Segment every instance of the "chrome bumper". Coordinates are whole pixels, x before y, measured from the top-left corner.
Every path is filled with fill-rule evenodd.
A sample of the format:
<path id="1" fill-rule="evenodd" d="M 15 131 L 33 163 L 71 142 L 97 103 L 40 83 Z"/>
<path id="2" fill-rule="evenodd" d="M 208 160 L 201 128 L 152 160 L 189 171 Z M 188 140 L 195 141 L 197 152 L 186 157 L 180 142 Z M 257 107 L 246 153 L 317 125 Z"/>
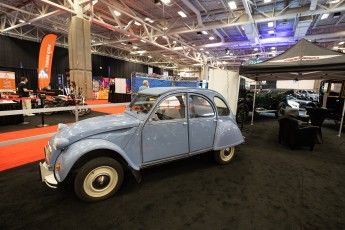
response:
<path id="1" fill-rule="evenodd" d="M 40 178 L 42 182 L 45 182 L 48 187 L 53 188 L 57 188 L 58 183 L 55 178 L 53 172 L 48 169 L 48 166 L 46 162 L 40 162 L 39 165 Z"/>

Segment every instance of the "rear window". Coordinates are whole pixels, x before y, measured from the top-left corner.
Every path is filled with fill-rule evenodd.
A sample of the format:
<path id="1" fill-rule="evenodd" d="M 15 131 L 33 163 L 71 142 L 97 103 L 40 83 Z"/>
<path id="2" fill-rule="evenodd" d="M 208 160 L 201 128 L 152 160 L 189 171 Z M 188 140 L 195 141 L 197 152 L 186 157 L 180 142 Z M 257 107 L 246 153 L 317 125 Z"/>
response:
<path id="1" fill-rule="evenodd" d="M 214 97 L 214 101 L 216 105 L 219 117 L 220 116 L 228 116 L 230 114 L 230 110 L 229 109 L 223 100 L 218 97 Z"/>

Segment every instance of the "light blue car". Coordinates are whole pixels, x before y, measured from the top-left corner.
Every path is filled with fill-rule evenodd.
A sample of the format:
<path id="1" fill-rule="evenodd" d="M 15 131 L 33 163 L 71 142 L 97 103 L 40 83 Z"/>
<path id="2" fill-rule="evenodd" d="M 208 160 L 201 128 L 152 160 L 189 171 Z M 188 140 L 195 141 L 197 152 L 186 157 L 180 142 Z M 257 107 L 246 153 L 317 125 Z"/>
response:
<path id="1" fill-rule="evenodd" d="M 203 89 L 176 87 L 165 87 L 163 88 L 153 88 L 142 90 L 126 109 L 125 113 L 97 117 L 84 120 L 68 126 L 59 123 L 59 131 L 54 135 L 45 148 L 45 161 L 40 163 L 41 179 L 50 187 L 55 188 L 69 176 L 74 176 L 74 186 L 77 196 L 83 200 L 89 202 L 104 200 L 115 194 L 121 186 L 124 176 L 124 169 L 127 168 L 135 177 L 139 183 L 141 179 L 140 170 L 147 167 L 168 162 L 206 152 L 213 151 L 216 161 L 220 164 L 228 164 L 235 158 L 235 146 L 241 144 L 244 140 L 226 101 L 220 94 L 215 91 Z"/>

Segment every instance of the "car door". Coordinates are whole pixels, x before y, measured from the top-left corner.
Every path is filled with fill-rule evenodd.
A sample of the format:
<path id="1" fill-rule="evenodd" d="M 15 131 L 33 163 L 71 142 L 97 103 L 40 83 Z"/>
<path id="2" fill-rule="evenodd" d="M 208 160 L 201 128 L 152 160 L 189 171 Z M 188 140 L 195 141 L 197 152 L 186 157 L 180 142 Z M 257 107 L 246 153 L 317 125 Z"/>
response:
<path id="1" fill-rule="evenodd" d="M 186 113 L 186 94 L 175 94 L 167 97 L 160 102 L 156 107 L 151 117 L 145 125 L 142 132 L 142 140 L 143 162 L 145 163 L 158 160 L 180 156 L 189 152 L 188 136 L 188 129 Z"/>
<path id="2" fill-rule="evenodd" d="M 201 150 L 206 149 L 213 148 L 214 137 L 217 124 L 216 114 L 211 102 L 203 96 L 194 94 L 189 94 L 189 99 L 188 97 L 189 103 L 189 136 L 190 152 L 192 153 Z"/>

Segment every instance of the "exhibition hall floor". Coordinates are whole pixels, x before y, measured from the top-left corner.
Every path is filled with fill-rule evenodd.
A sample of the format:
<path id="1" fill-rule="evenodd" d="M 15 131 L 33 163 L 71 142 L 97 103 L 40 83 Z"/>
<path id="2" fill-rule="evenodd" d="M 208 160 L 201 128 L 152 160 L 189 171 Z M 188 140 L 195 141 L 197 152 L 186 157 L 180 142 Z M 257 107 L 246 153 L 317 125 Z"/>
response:
<path id="1" fill-rule="evenodd" d="M 117 195 L 103 202 L 88 204 L 81 201 L 74 195 L 72 182 L 67 183 L 63 188 L 51 189 L 38 180 L 38 161 L 0 172 L 1 201 L 0 206 L 0 229 L 37 229 L 41 228 L 58 229 L 345 229 L 345 132 L 341 138 L 336 136 L 338 127 L 330 122 L 323 127 L 324 143 L 316 145 L 314 151 L 310 152 L 307 146 L 291 151 L 287 146 L 279 144 L 277 140 L 278 130 L 278 121 L 270 116 L 260 116 L 256 121 L 254 126 L 246 125 L 248 131 L 244 132 L 246 142 L 237 148 L 238 157 L 230 165 L 224 166 L 217 165 L 210 154 L 205 154 L 161 166 L 143 170 L 141 184 L 137 184 L 131 175 L 127 174 L 123 186 Z"/>

